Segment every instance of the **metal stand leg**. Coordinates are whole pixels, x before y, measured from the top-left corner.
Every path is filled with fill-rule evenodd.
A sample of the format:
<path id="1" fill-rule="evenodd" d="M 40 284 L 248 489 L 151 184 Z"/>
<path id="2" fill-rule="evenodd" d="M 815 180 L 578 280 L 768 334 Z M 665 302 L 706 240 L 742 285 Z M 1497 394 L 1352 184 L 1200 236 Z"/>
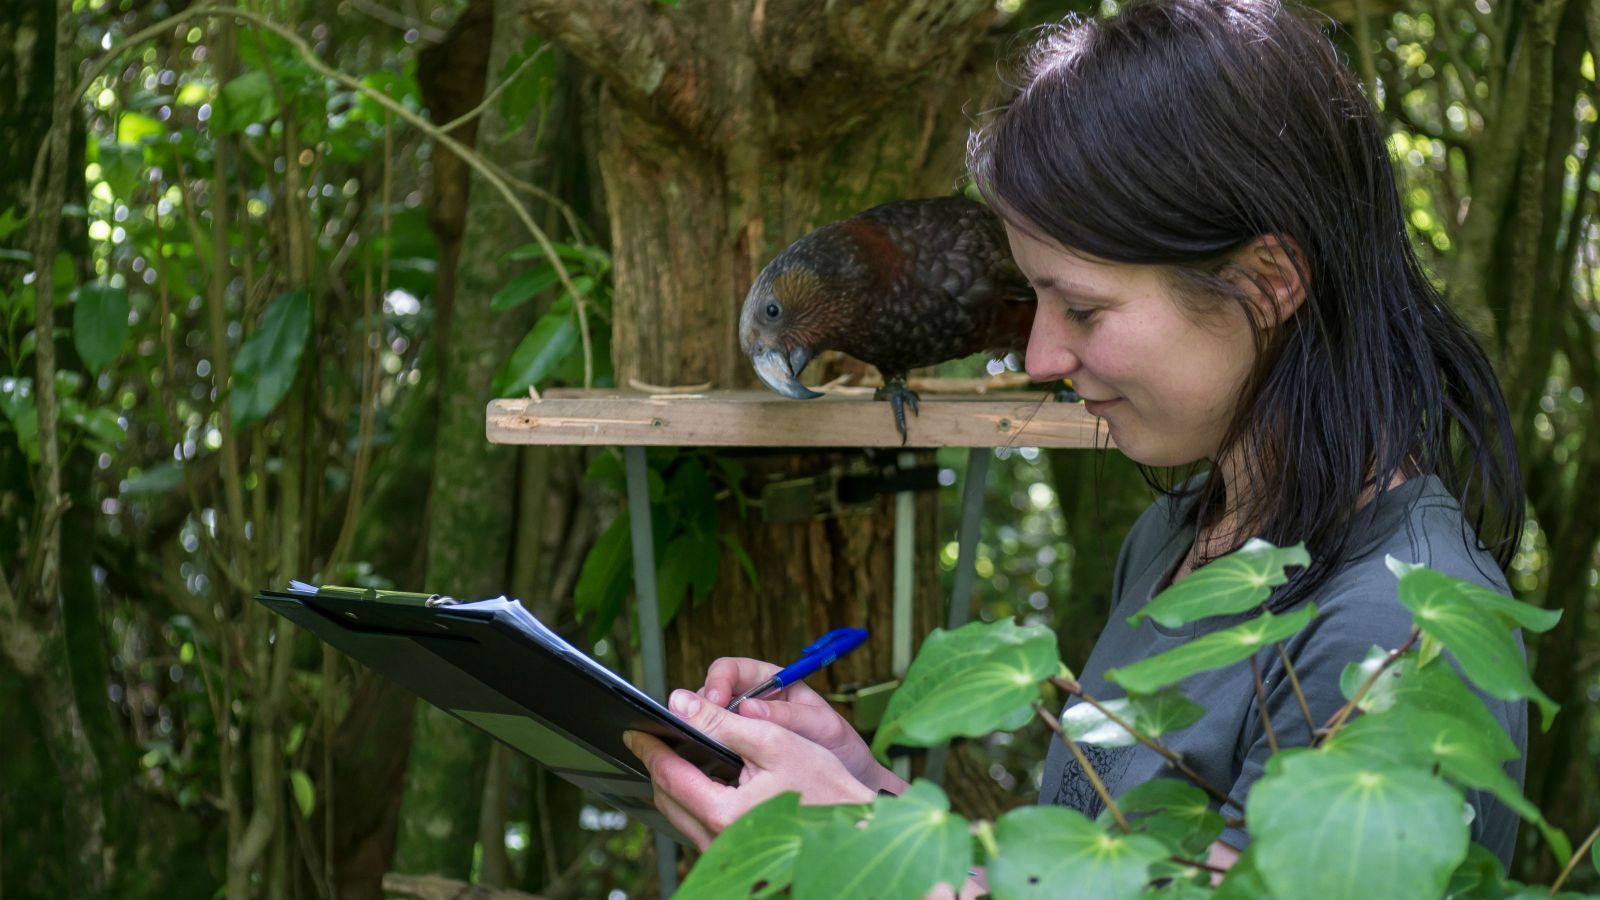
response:
<path id="1" fill-rule="evenodd" d="M 961 514 L 958 532 L 958 557 L 948 615 L 948 630 L 954 630 L 967 623 L 970 617 L 970 604 L 975 571 L 975 560 L 984 500 L 986 475 L 992 455 L 990 448 L 974 448 L 970 451 L 962 498 Z M 937 784 L 941 783 L 949 745 L 930 748 L 925 769 L 925 777 Z"/>
<path id="2" fill-rule="evenodd" d="M 646 693 L 665 703 L 666 693 L 662 632 L 656 585 L 651 512 L 649 500 L 645 449 L 637 446 L 624 447 L 625 466 L 639 628 L 639 637 Z M 677 846 L 671 838 L 658 833 L 654 837 L 662 898 L 670 897 L 677 888 Z"/>
<path id="3" fill-rule="evenodd" d="M 906 490 L 895 495 L 895 537 L 891 659 L 892 673 L 896 679 L 903 679 L 912 660 L 913 583 L 913 557 L 915 533 L 915 494 Z M 899 757 L 893 761 L 893 771 L 902 778 L 909 777 L 909 758 Z M 915 466 L 915 456 L 910 453 L 901 453 L 897 462 L 903 471 Z"/>

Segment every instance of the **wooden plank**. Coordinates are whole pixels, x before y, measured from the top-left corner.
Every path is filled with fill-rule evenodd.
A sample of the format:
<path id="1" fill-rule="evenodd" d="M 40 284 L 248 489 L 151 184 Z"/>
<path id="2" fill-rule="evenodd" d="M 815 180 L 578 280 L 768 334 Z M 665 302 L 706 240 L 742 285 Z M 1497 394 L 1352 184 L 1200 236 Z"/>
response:
<path id="1" fill-rule="evenodd" d="M 835 395 L 804 401 L 785 398 L 766 390 L 712 391 L 694 394 L 654 395 L 606 390 L 561 390 L 548 392 L 542 399 L 495 399 L 488 405 L 486 429 L 489 442 L 505 444 L 630 445 L 786 447 L 901 447 L 889 404 L 866 397 Z M 1110 445 L 1103 422 L 1087 414 L 1080 403 L 1061 403 L 1044 394 L 1032 392 L 998 396 L 922 395 L 919 415 L 907 415 L 909 447 L 1000 447 L 1085 448 Z"/>

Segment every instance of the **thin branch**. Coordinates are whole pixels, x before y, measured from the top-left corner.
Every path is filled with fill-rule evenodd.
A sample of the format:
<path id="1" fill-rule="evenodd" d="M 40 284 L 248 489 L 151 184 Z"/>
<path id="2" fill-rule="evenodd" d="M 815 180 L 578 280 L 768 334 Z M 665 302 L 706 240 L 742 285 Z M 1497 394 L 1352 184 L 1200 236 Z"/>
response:
<path id="1" fill-rule="evenodd" d="M 448 133 L 478 117 L 526 71 L 532 64 L 549 51 L 551 45 L 547 43 L 542 45 L 525 59 L 514 71 L 491 90 L 478 105 L 438 128 L 440 133 Z"/>
<path id="2" fill-rule="evenodd" d="M 1076 742 L 1063 728 L 1057 718 L 1036 701 L 1034 705 L 1036 715 L 1063 740 L 1092 786 L 1123 832 L 1130 833 L 1131 827 L 1092 766 Z"/>
<path id="3" fill-rule="evenodd" d="M 1547 896 L 1555 897 L 1564 883 L 1593 844 L 1600 835 L 1600 826 L 1597 826 L 1574 852 L 1565 867 L 1549 889 Z"/>
<path id="4" fill-rule="evenodd" d="M 1379 666 L 1360 686 L 1347 703 L 1340 708 L 1318 732 L 1321 737 L 1320 743 L 1324 743 L 1335 735 L 1343 726 L 1360 702 L 1383 674 L 1408 651 L 1420 635 L 1419 629 L 1414 624 L 1406 640 L 1401 646 L 1390 652 Z"/>
<path id="5" fill-rule="evenodd" d="M 1305 720 L 1308 731 L 1309 740 L 1314 742 L 1316 737 L 1316 727 L 1306 699 L 1292 664 L 1283 648 L 1283 643 L 1279 642 L 1275 646 L 1289 678 L 1292 689 Z"/>
<path id="6" fill-rule="evenodd" d="M 1250 659 L 1254 688 L 1258 704 L 1258 708 L 1267 740 L 1272 753 L 1278 752 L 1279 746 L 1272 723 L 1266 693 L 1257 659 L 1253 654 Z"/>
<path id="7" fill-rule="evenodd" d="M 1084 691 L 1077 682 L 1052 676 L 1050 682 L 1060 689 L 1083 700 L 1140 742 L 1163 757 L 1171 765 L 1223 805 L 1229 805 L 1242 810 L 1245 804 L 1236 801 L 1207 780 L 1185 762 L 1182 756 L 1144 733 L 1112 711 L 1096 698 Z"/>

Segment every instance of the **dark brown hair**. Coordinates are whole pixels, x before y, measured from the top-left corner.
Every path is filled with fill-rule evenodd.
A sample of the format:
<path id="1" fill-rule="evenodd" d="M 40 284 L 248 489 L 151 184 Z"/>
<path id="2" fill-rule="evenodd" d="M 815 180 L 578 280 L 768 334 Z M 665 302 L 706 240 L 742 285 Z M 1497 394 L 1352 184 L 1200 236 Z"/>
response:
<path id="1" fill-rule="evenodd" d="M 1251 305 L 1224 272 L 1227 257 L 1261 235 L 1276 235 L 1293 248 L 1307 298 L 1290 318 L 1274 328 L 1249 315 L 1260 352 L 1220 452 L 1237 454 L 1252 485 L 1240 485 L 1238 515 L 1250 533 L 1281 545 L 1304 540 L 1314 560 L 1272 602 L 1279 609 L 1301 600 L 1362 547 L 1352 546 L 1352 520 L 1367 499 L 1381 495 L 1395 477 L 1435 473 L 1461 500 L 1478 539 L 1505 568 L 1523 529 L 1522 482 L 1504 398 L 1484 352 L 1430 282 L 1410 245 L 1381 120 L 1325 35 L 1275 0 L 1136 0 L 1105 19 L 1074 17 L 1044 29 L 1027 56 L 1016 98 L 972 137 L 968 168 L 984 196 L 1007 220 L 1074 250 L 1116 262 L 1162 265 L 1186 292 Z M 1190 509 L 1202 524 L 1224 513 L 1224 487 L 1216 476 L 1192 481 Z M 1173 473 L 1146 472 L 1152 483 L 1172 491 Z"/>

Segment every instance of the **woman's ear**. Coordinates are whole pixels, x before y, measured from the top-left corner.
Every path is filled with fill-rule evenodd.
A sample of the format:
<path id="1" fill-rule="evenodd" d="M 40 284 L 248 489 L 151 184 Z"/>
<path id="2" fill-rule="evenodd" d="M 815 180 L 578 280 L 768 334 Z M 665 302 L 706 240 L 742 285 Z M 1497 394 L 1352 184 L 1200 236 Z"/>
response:
<path id="1" fill-rule="evenodd" d="M 1267 234 L 1255 238 L 1233 254 L 1229 267 L 1238 270 L 1247 278 L 1248 288 L 1253 291 L 1255 303 L 1269 325 L 1281 324 L 1293 315 L 1305 300 L 1310 275 L 1305 268 L 1305 257 L 1296 241 L 1287 235 Z"/>

